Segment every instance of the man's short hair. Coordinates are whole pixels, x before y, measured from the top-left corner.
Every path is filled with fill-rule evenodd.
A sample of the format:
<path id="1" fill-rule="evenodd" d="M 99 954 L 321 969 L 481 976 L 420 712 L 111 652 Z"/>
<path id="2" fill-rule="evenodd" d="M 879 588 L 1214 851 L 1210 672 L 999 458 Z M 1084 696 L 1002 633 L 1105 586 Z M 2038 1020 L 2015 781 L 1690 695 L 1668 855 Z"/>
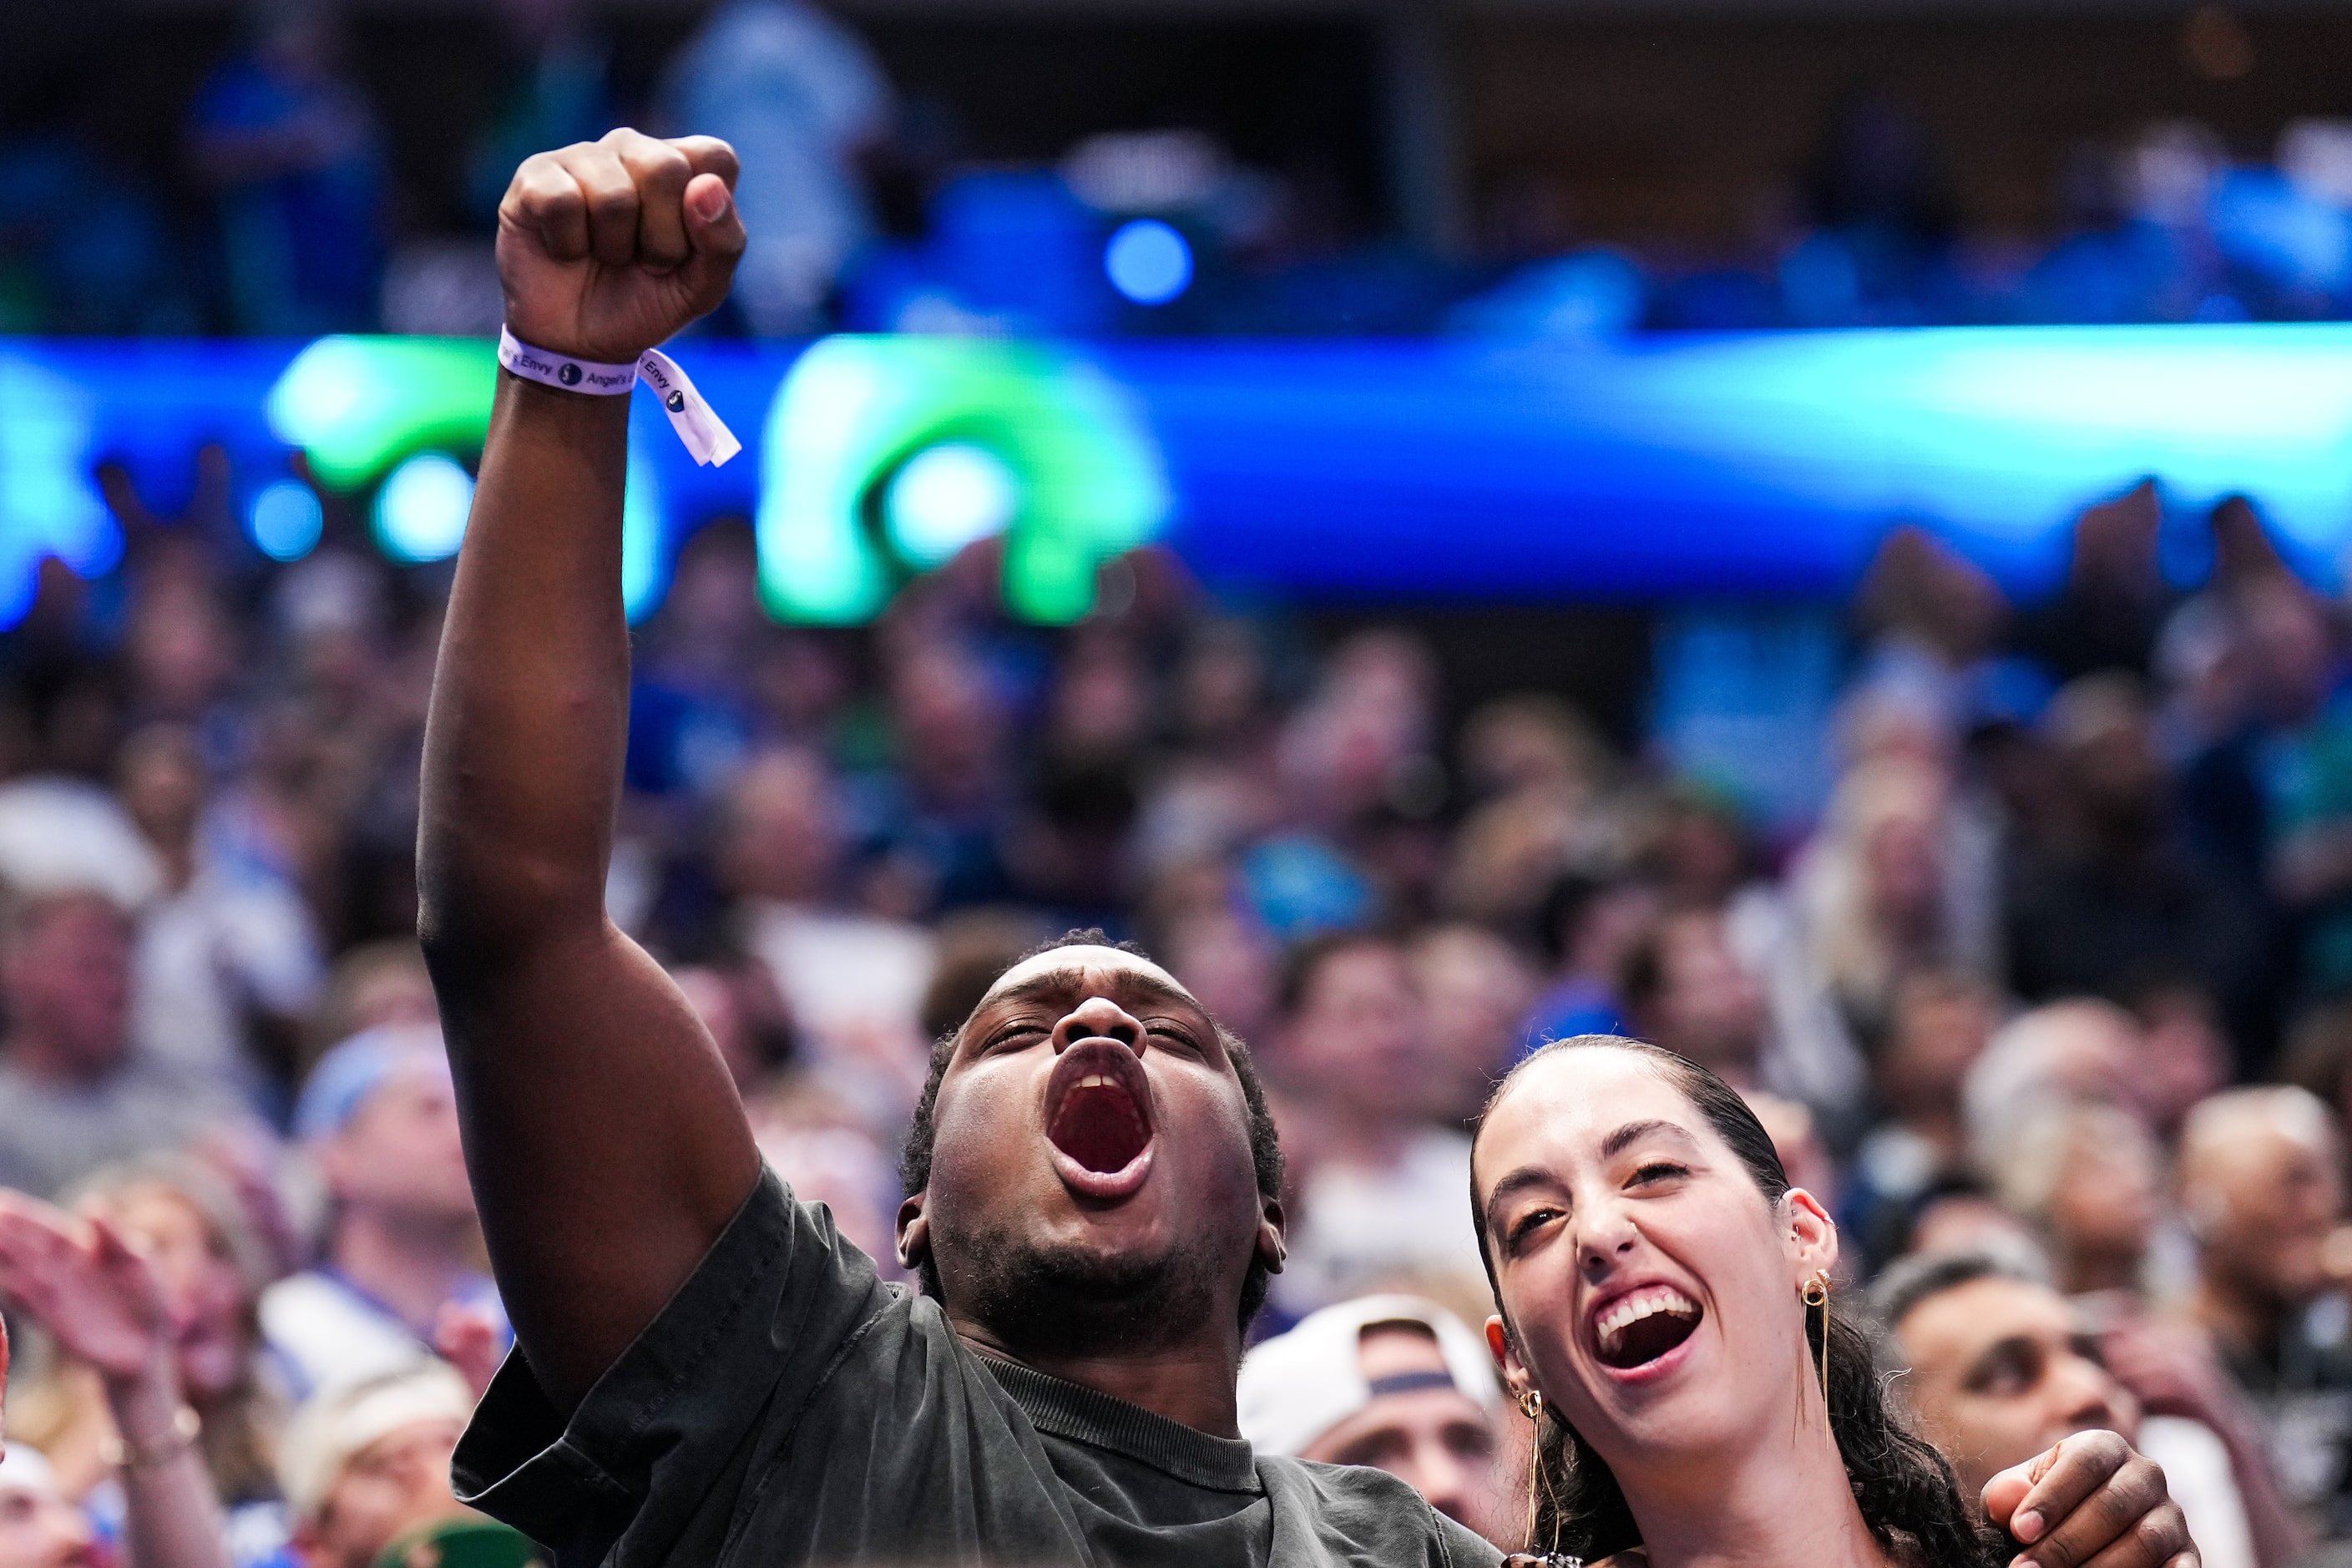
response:
<path id="1" fill-rule="evenodd" d="M 1937 1254 L 1916 1254 L 1897 1259 L 1884 1270 L 1869 1291 L 1869 1304 L 1887 1350 L 1897 1354 L 1895 1336 L 1902 1321 L 1927 1300 L 1982 1279 L 2005 1279 L 2053 1289 L 2049 1276 L 2024 1259 L 1984 1248 Z"/>
<path id="2" fill-rule="evenodd" d="M 1285 1161 L 1262 1082 L 1246 1042 L 1211 1018 L 1240 1082 L 1249 1117 L 1251 1151 L 1256 1185 L 1262 1196 L 1279 1199 L 1285 1183 Z M 938 1095 L 960 1037 L 971 1019 L 970 1014 L 932 1043 L 926 1080 L 911 1119 L 898 1172 L 905 1194 L 910 1196 L 929 1188 L 936 1142 L 935 1107 Z M 1112 941 L 1099 927 L 1072 931 L 1025 952 L 999 970 L 999 977 L 1033 958 L 1065 948 L 1105 947 L 1153 962 L 1142 947 L 1129 941 Z M 1240 1318 L 1246 1327 L 1263 1305 L 1268 1284 L 1268 1269 L 1254 1258 L 1243 1291 Z M 927 1257 L 919 1273 L 924 1293 L 944 1300 L 935 1267 Z"/>

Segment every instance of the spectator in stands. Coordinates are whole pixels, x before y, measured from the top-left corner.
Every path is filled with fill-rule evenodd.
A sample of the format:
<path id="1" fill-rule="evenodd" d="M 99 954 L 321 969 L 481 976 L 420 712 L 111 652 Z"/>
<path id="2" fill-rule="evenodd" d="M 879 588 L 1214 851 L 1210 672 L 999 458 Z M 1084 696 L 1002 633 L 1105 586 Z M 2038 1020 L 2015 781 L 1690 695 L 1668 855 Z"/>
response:
<path id="1" fill-rule="evenodd" d="M 234 1101 L 221 1084 L 134 1051 L 131 1032 L 133 940 L 130 918 L 103 892 L 67 890 L 21 898 L 0 917 L 0 1001 L 4 1001 L 7 1032 L 0 1039 L 0 1185 L 47 1197 L 100 1164 L 176 1144 L 207 1122 L 234 1113 Z"/>
<path id="2" fill-rule="evenodd" d="M 1284 1138 L 1292 1153 L 1297 1207 L 1289 1228 L 1288 1264 L 1274 1283 L 1276 1305 L 1300 1313 L 1383 1286 L 1414 1284 L 1434 1292 L 1482 1278 L 1475 1240 L 1457 1221 L 1468 1177 L 1468 1139 L 1460 1129 L 1433 1125 L 1428 1119 L 1426 1019 L 1405 952 L 1391 939 L 1362 933 L 1339 933 L 1308 942 L 1294 952 L 1286 969 L 1267 1062 L 1283 1093 Z"/>
<path id="3" fill-rule="evenodd" d="M 1629 948 L 1620 975 L 1621 999 L 1636 1035 L 1699 1062 L 1738 1087 L 1782 1089 L 1767 1063 L 1769 1018 L 1763 992 L 1729 947 L 1722 914 L 1711 909 L 1687 909 L 1665 914 Z"/>
<path id="4" fill-rule="evenodd" d="M 427 1360 L 315 1395 L 298 1412 L 288 1432 L 279 1470 L 302 1568 L 372 1568 L 395 1542 L 469 1516 L 452 1493 L 450 1458 L 473 1409 L 473 1395 L 463 1377 L 445 1363 Z M 404 1554 L 390 1561 L 415 1562 Z"/>
<path id="5" fill-rule="evenodd" d="M 155 1268 L 107 1219 L 81 1220 L 20 1194 L 0 1193 L 0 1300 L 37 1321 L 100 1376 L 115 1435 L 112 1461 L 121 1482 L 123 1532 L 131 1568 L 230 1568 L 220 1510 L 199 1444 L 201 1427 L 181 1380 L 175 1306 Z M 0 1483 L 5 1489 L 18 1455 L 12 1447 Z M 0 1510 L 13 1505 L 0 1489 Z"/>
<path id="6" fill-rule="evenodd" d="M 2089 994 L 2121 1000 L 2155 978 L 2186 979 L 2217 999 L 2235 997 L 2260 974 L 2262 921 L 2237 896 L 2229 879 L 2196 858 L 2171 813 L 2171 783 L 2159 750 L 2153 711 L 2137 679 L 2112 671 L 2079 678 L 2055 694 L 2042 720 L 2064 780 L 2061 816 L 2042 847 L 2013 858 L 2005 891 L 2008 971 L 2014 988 L 2029 1001 Z"/>
<path id="7" fill-rule="evenodd" d="M 137 945 L 134 1032 L 142 1047 L 157 1057 L 233 1080 L 262 1071 L 282 1083 L 293 1076 L 297 1037 L 324 976 L 319 932 L 296 890 L 267 866 L 223 855 L 219 842 L 202 832 L 209 780 L 195 732 L 178 723 L 159 723 L 137 731 L 123 744 L 118 773 L 122 805 L 155 850 L 163 870 L 163 890 L 142 913 Z"/>
<path id="8" fill-rule="evenodd" d="M 233 1557 L 240 1564 L 257 1562 L 284 1544 L 285 1533 L 274 1468 L 276 1446 L 289 1406 L 277 1368 L 261 1345 L 254 1308 L 276 1262 L 231 1185 L 207 1163 L 184 1154 L 157 1153 L 104 1168 L 80 1182 L 69 1194 L 74 1214 L 87 1223 L 105 1222 L 142 1253 L 153 1271 L 171 1325 L 171 1348 L 180 1394 L 201 1424 L 196 1444 L 226 1516 Z M 110 1409 L 101 1366 L 77 1348 L 79 1322 L 62 1321 L 29 1342 L 12 1416 L 15 1434 L 46 1452 L 69 1498 L 85 1500 L 119 1474 L 121 1435 Z"/>
<path id="9" fill-rule="evenodd" d="M 931 933 L 909 921 L 863 912 L 844 896 L 844 825 L 839 784 L 821 757 L 808 750 L 776 748 L 752 755 L 733 777 L 724 802 L 718 860 L 720 880 L 736 901 L 736 917 L 749 952 L 767 967 L 799 1034 L 806 1066 L 829 1077 L 837 1089 L 869 1108 L 878 1124 L 890 1124 L 910 1106 L 920 1087 L 926 1054 L 919 1010 L 937 960 Z"/>
<path id="10" fill-rule="evenodd" d="M 1254 1346 L 1242 1363 L 1238 1396 L 1240 1432 L 1257 1452 L 1381 1468 L 1408 1482 L 1435 1508 L 1507 1550 L 1524 1543 L 1523 1452 L 1509 1440 L 1501 1389 L 1483 1344 L 1459 1319 L 1434 1302 L 1408 1296 L 1379 1295 L 1341 1302 L 1312 1313 L 1287 1331 Z"/>
<path id="11" fill-rule="evenodd" d="M 2113 1105 L 2095 1100 L 2061 1100 L 2031 1109 L 2003 1142 L 2005 1158 L 1991 1174 L 2003 1205 L 2038 1228 L 2058 1287 L 2072 1296 L 2108 1291 L 2137 1299 L 2154 1283 L 2147 1278 L 2150 1247 L 2159 1220 L 2164 1173 L 2161 1152 L 2143 1121 Z"/>
<path id="12" fill-rule="evenodd" d="M 2330 1246 L 2342 1215 L 2341 1142 L 2326 1106 L 2300 1089 L 2272 1086 L 2227 1090 L 2199 1106 L 2186 1121 L 2179 1157 L 2180 1204 L 2198 1248 L 2198 1279 L 2189 1308 L 2259 1411 L 2283 1488 L 2316 1531 L 2334 1538 L 2352 1531 L 2352 1346 L 2347 1345 L 2342 1278 L 2330 1262 Z"/>
<path id="13" fill-rule="evenodd" d="M 100 1568 L 104 1562 L 89 1520 L 58 1491 L 53 1473 L 42 1453 L 27 1446 L 9 1442 L 0 1461 L 0 1568 Z"/>
<path id="14" fill-rule="evenodd" d="M 855 165 L 863 150 L 885 134 L 891 111 L 889 89 L 866 46 L 849 29 L 803 0 L 731 0 L 717 9 L 671 62 L 662 93 L 666 121 L 730 142 L 742 161 L 736 195 L 752 238 L 737 271 L 734 301 L 756 333 L 803 333 L 820 323 L 842 268 L 871 237 L 873 220 Z"/>
<path id="15" fill-rule="evenodd" d="M 2074 999 L 2037 1007 L 2009 1021 L 1993 1037 L 1969 1071 L 1962 1096 L 1973 1164 L 1980 1172 L 1997 1171 L 2006 1163 L 2011 1142 L 2037 1109 L 2053 1102 L 2094 1100 L 2137 1111 L 2141 1109 L 2138 1072 L 2144 1037 L 2137 1020 L 2122 1008 L 2102 1000 Z"/>
<path id="16" fill-rule="evenodd" d="M 1962 1252 L 1907 1258 L 1886 1271 L 1873 1289 L 1873 1303 L 1906 1373 L 1892 1384 L 1907 1400 L 1924 1433 L 1953 1465 L 1964 1491 L 1974 1495 L 1999 1471 L 2029 1459 L 2073 1433 L 2099 1427 L 2116 1430 L 2162 1465 L 2207 1568 L 2273 1568 L 2284 1559 L 2257 1556 L 2228 1449 L 2215 1432 L 2195 1422 L 2171 1416 L 2142 1416 L 2139 1404 L 2105 1368 L 2080 1312 L 2045 1281 L 1990 1254 Z"/>
<path id="17" fill-rule="evenodd" d="M 214 70 L 198 90 L 187 132 L 197 170 L 216 192 L 232 319 L 246 332 L 290 335 L 366 328 L 374 322 L 382 233 L 378 207 L 383 170 L 377 130 L 363 97 L 343 73 L 335 17 L 322 7 L 273 6 L 248 46 Z"/>
<path id="18" fill-rule="evenodd" d="M 1426 1030 L 1428 1114 L 1441 1124 L 1462 1127 L 1476 1118 L 1501 1076 L 1516 1059 L 1523 1040 L 1517 1033 L 1535 994 L 1530 968 L 1516 950 L 1486 928 L 1462 922 L 1427 927 L 1412 943 L 1409 957 Z"/>
<path id="19" fill-rule="evenodd" d="M 260 1321 L 272 1350 L 284 1360 L 299 1397 L 408 1368 L 449 1337 L 488 1319 L 501 1335 L 505 1327 L 490 1281 L 478 1270 L 478 1227 L 459 1139 L 454 1090 L 437 1028 L 378 1028 L 342 1043 L 320 1058 L 296 1109 L 295 1128 L 317 1163 L 330 1200 L 327 1235 L 319 1265 L 271 1286 L 260 1300 Z"/>
<path id="20" fill-rule="evenodd" d="M 1989 985 L 1969 975 L 1930 968 L 1906 976 L 1895 989 L 1885 1040 L 1875 1058 L 1873 1075 L 1877 1101 L 1885 1115 L 1857 1147 L 1848 1189 L 1845 1224 L 1873 1258 L 1883 1260 L 1898 1252 L 1916 1205 L 1937 1184 L 1967 1171 L 1969 1149 L 1962 1107 L 1962 1087 L 1997 1024 L 1998 997 Z"/>

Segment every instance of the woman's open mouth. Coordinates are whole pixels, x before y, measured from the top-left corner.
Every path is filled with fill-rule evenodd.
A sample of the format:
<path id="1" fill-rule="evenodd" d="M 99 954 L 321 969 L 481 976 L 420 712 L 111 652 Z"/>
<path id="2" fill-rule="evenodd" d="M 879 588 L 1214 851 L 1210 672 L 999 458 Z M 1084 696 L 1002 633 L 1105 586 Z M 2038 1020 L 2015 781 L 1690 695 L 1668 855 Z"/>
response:
<path id="1" fill-rule="evenodd" d="M 1704 1315 L 1699 1304 L 1673 1286 L 1645 1286 L 1605 1302 L 1594 1318 L 1595 1344 L 1600 1360 L 1613 1370 L 1630 1371 L 1657 1361 L 1685 1342 L 1696 1329 Z"/>
<path id="2" fill-rule="evenodd" d="M 1087 1196 L 1106 1198 L 1122 1197 L 1139 1188 L 1150 1169 L 1153 1138 L 1150 1083 L 1133 1051 L 1116 1040 L 1099 1039 L 1075 1044 L 1063 1053 L 1047 1083 L 1045 1132 L 1064 1183 Z"/>

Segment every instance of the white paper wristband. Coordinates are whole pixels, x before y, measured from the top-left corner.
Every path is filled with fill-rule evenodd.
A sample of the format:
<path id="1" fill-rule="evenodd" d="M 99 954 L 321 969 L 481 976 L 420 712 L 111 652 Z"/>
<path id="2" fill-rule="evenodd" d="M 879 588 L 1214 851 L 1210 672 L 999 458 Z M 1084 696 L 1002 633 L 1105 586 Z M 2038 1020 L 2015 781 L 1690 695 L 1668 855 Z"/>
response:
<path id="1" fill-rule="evenodd" d="M 502 326 L 499 348 L 499 364 L 517 376 L 566 391 L 596 395 L 626 395 L 641 379 L 654 390 L 677 435 L 700 465 L 721 465 L 741 451 L 740 443 L 703 398 L 681 367 L 658 349 L 647 349 L 635 364 L 602 363 L 555 353 L 523 343 Z"/>

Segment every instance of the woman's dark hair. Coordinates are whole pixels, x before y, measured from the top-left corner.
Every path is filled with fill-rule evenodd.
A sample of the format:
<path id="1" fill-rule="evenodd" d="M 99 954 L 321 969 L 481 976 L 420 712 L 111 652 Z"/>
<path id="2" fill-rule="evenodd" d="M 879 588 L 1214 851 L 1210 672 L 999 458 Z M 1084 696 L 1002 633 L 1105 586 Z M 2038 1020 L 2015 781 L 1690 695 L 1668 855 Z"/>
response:
<path id="1" fill-rule="evenodd" d="M 1992 1568 L 2007 1559 L 2002 1545 L 1963 1500 L 1948 1464 L 1889 1408 L 1870 1342 L 1843 1312 L 1826 1305 L 1805 1312 L 1808 1348 L 1818 1343 L 1826 1321 L 1830 1420 L 1860 1513 L 1882 1549 L 1896 1559 L 1948 1568 Z M 1548 1409 L 1538 1435 L 1532 1552 L 1563 1553 L 1596 1561 L 1641 1543 L 1640 1531 L 1606 1461 L 1565 1420 Z M 1552 1042 L 1537 1050 L 1505 1078 L 1487 1104 L 1489 1113 L 1531 1062 L 1573 1049 L 1615 1048 L 1639 1056 L 1685 1096 L 1746 1168 L 1768 1204 L 1777 1205 L 1790 1186 L 1770 1137 L 1739 1094 L 1714 1073 L 1662 1047 L 1618 1037 L 1594 1035 Z M 1473 1219 L 1490 1284 L 1509 1333 L 1517 1334 L 1501 1300 L 1493 1254 L 1474 1173 L 1472 1188 Z"/>

